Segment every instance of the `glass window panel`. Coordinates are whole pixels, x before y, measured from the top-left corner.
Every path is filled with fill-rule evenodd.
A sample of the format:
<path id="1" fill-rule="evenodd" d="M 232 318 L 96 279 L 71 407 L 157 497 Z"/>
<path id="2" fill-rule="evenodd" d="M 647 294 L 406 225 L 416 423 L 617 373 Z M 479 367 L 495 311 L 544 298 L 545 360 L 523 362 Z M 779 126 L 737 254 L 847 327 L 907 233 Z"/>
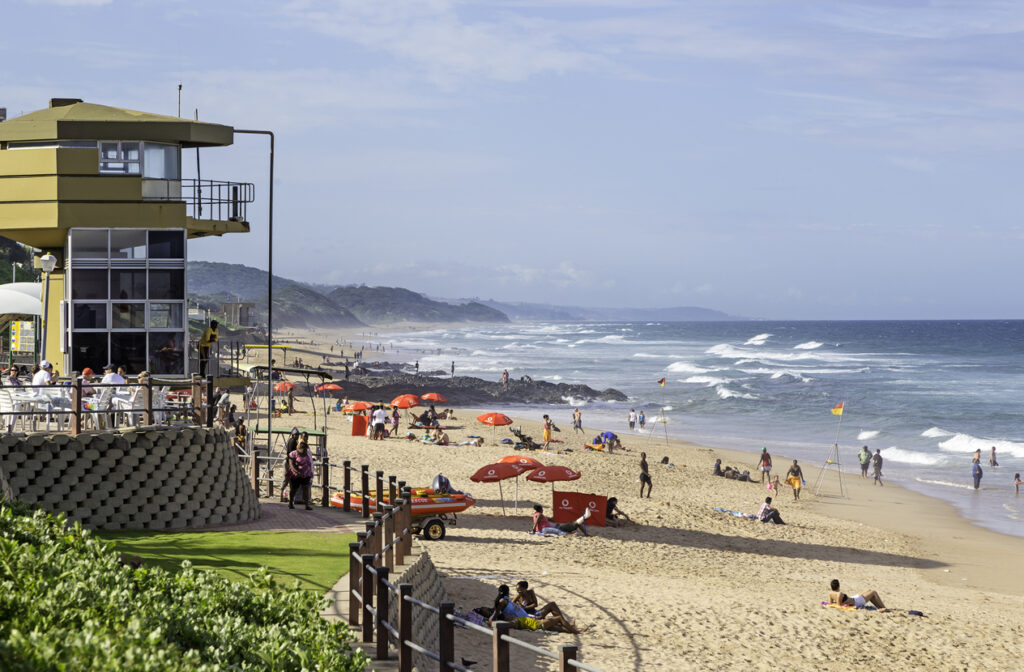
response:
<path id="1" fill-rule="evenodd" d="M 145 259 L 147 250 L 146 234 L 146 230 L 111 230 L 111 253 L 110 257 L 116 259 Z"/>
<path id="2" fill-rule="evenodd" d="M 157 179 L 168 179 L 175 180 L 180 179 L 178 146 L 174 145 L 157 144 L 146 142 L 144 148 L 143 177 Z"/>
<path id="3" fill-rule="evenodd" d="M 175 328 L 179 329 L 183 327 L 183 304 L 175 303 L 152 303 L 150 306 L 150 327 L 157 329 L 168 329 Z"/>
<path id="4" fill-rule="evenodd" d="M 74 229 L 72 233 L 72 240 L 71 251 L 73 259 L 100 258 L 104 259 L 108 258 L 107 241 L 108 229 Z"/>
<path id="5" fill-rule="evenodd" d="M 113 303 L 111 312 L 113 329 L 145 329 L 145 303 Z"/>
<path id="6" fill-rule="evenodd" d="M 117 142 L 100 142 L 100 156 L 102 160 L 116 160 L 120 158 L 119 147 Z"/>
<path id="7" fill-rule="evenodd" d="M 71 275 L 71 298 L 87 300 L 94 299 L 104 300 L 108 299 L 107 270 L 79 269 L 73 269 Z"/>
<path id="8" fill-rule="evenodd" d="M 184 340 L 182 331 L 174 333 L 150 333 L 149 338 L 150 347 L 149 354 L 149 360 L 150 372 L 157 375 L 161 374 L 168 375 L 175 374 L 179 375 L 184 374 L 184 350 L 183 346 Z"/>
<path id="9" fill-rule="evenodd" d="M 157 299 L 184 300 L 184 270 L 150 270 L 150 299 Z"/>
<path id="10" fill-rule="evenodd" d="M 146 270 L 114 269 L 111 272 L 111 299 L 146 299 Z"/>
<path id="11" fill-rule="evenodd" d="M 146 333 L 123 333 L 111 332 L 110 337 L 111 345 L 110 360 L 116 367 L 125 366 L 129 375 L 134 375 L 146 369 Z"/>
<path id="12" fill-rule="evenodd" d="M 149 231 L 149 256 L 153 259 L 184 259 L 185 255 L 184 238 L 184 232 L 180 230 L 173 230 L 169 231 Z"/>
<path id="13" fill-rule="evenodd" d="M 79 372 L 89 367 L 96 372 L 102 372 L 103 366 L 109 362 L 108 339 L 108 332 L 72 332 L 71 337 L 71 369 Z"/>
<path id="14" fill-rule="evenodd" d="M 106 303 L 77 303 L 73 305 L 73 329 L 106 329 L 107 326 Z"/>
<path id="15" fill-rule="evenodd" d="M 121 150 L 122 158 L 127 161 L 140 161 L 140 142 L 121 142 Z"/>

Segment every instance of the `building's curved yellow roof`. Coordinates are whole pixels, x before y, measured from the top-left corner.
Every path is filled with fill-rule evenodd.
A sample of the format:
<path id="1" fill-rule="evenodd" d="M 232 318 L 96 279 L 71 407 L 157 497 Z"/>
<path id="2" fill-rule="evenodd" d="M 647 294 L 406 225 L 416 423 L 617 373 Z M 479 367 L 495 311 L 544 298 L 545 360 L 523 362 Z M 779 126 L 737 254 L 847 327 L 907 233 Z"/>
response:
<path id="1" fill-rule="evenodd" d="M 29 113 L 0 123 L 0 141 L 99 140 L 144 140 L 177 143 L 184 147 L 225 146 L 233 144 L 233 128 L 229 126 L 84 102 L 76 99 L 53 99 L 49 108 Z"/>

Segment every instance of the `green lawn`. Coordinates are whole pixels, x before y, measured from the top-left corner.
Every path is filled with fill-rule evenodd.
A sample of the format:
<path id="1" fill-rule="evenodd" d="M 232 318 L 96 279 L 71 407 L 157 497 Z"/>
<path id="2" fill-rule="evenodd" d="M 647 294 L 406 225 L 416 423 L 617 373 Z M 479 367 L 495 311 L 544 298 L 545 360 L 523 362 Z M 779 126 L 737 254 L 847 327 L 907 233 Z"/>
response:
<path id="1" fill-rule="evenodd" d="M 267 566 L 281 585 L 290 586 L 298 579 L 301 587 L 325 593 L 349 570 L 348 544 L 356 540 L 355 535 L 328 533 L 256 531 L 155 532 L 136 531 L 95 532 L 98 537 L 115 543 L 117 549 L 130 557 L 140 556 L 148 566 L 156 565 L 172 571 L 177 570 L 184 560 L 190 560 L 194 566 L 213 570 L 230 580 L 243 581 L 260 566 Z"/>

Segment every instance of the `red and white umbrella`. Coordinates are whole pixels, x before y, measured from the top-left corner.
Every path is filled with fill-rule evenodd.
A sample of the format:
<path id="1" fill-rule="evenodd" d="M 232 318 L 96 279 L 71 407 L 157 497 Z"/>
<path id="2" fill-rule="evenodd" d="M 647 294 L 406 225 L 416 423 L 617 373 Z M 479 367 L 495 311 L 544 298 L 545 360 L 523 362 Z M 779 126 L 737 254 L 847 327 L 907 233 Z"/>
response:
<path id="1" fill-rule="evenodd" d="M 476 482 L 489 483 L 498 482 L 504 516 L 505 512 L 501 481 L 509 478 L 516 477 L 528 470 L 526 466 L 505 462 L 497 462 L 480 468 L 479 470 L 470 477 L 471 481 Z"/>
<path id="2" fill-rule="evenodd" d="M 403 409 L 408 409 L 420 405 L 420 398 L 412 394 L 404 394 L 397 397 L 391 401 L 391 405 Z"/>
<path id="3" fill-rule="evenodd" d="M 431 392 L 422 395 L 421 399 L 425 401 L 429 401 L 439 403 L 447 403 L 447 399 L 443 394 L 439 393 Z"/>
<path id="4" fill-rule="evenodd" d="M 542 482 L 570 481 L 579 479 L 582 474 L 568 467 L 557 465 L 543 466 L 533 470 L 526 476 L 527 480 L 544 483 Z"/>

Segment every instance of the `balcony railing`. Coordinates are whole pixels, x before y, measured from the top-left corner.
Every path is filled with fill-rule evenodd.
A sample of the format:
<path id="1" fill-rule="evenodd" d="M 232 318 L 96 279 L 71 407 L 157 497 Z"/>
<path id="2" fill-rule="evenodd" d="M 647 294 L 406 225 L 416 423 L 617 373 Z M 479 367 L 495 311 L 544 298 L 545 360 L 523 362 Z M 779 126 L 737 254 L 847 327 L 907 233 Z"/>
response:
<path id="1" fill-rule="evenodd" d="M 185 201 L 187 209 L 187 215 L 195 219 L 241 221 L 246 221 L 246 205 L 254 200 L 254 184 L 211 180 L 187 179 L 175 180 L 143 179 L 143 197 L 148 200 Z"/>

